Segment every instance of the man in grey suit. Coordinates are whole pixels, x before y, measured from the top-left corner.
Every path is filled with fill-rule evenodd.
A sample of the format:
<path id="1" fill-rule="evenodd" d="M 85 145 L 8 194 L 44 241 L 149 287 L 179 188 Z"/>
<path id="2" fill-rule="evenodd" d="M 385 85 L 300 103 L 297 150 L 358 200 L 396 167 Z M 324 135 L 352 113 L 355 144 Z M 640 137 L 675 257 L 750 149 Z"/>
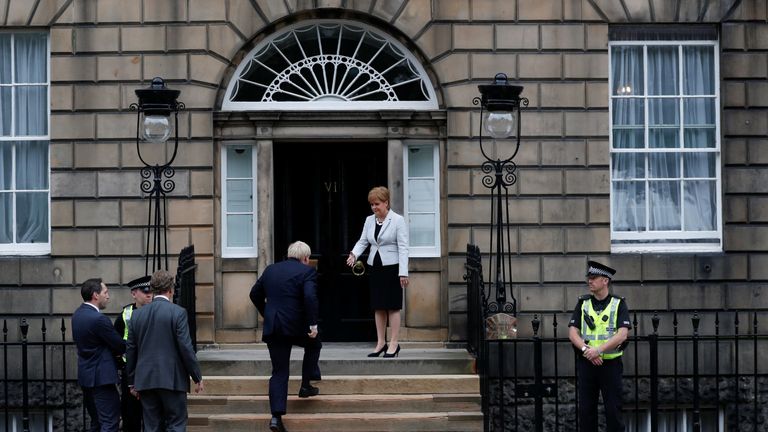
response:
<path id="1" fill-rule="evenodd" d="M 165 424 L 167 432 L 186 432 L 187 418 L 187 394 L 190 390 L 189 377 L 195 382 L 195 392 L 200 393 L 204 388 L 200 368 L 191 342 L 185 309 L 171 302 L 174 291 L 174 277 L 168 271 L 158 270 L 152 276 L 150 284 L 155 294 L 154 300 L 149 304 L 135 311 L 128 324 L 129 328 L 126 357 L 127 362 L 126 369 L 131 394 L 141 399 L 145 432 L 162 431 Z"/>

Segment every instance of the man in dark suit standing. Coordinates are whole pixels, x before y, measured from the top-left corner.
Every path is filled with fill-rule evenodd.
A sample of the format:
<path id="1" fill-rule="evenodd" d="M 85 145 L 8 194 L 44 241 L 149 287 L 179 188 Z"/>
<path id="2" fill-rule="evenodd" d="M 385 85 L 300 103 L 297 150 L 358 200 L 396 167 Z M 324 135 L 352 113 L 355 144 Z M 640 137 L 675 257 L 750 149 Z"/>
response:
<path id="1" fill-rule="evenodd" d="M 115 357 L 125 352 L 125 343 L 113 327 L 111 321 L 100 312 L 107 307 L 109 300 L 109 290 L 99 277 L 85 281 L 81 286 L 81 294 L 84 302 L 72 315 L 72 331 L 78 354 L 78 381 L 83 390 L 85 404 L 91 418 L 91 432 L 117 432 L 120 418 L 120 402 L 117 387 L 118 375 Z"/>
<path id="2" fill-rule="evenodd" d="M 281 418 L 286 412 L 290 358 L 291 349 L 294 344 L 305 348 L 302 368 L 302 380 L 298 395 L 303 399 L 319 394 L 318 388 L 311 385 L 310 380 L 320 380 L 318 362 L 322 344 L 317 337 L 318 307 L 316 282 L 317 276 L 316 270 L 308 265 L 311 251 L 306 243 L 298 241 L 289 246 L 286 260 L 267 267 L 250 292 L 250 298 L 264 318 L 263 339 L 267 344 L 273 368 L 269 384 L 269 397 L 272 417 L 269 426 L 272 432 L 286 432 Z"/>
<path id="3" fill-rule="evenodd" d="M 190 390 L 189 377 L 195 382 L 195 392 L 200 393 L 204 388 L 200 368 L 190 338 L 186 310 L 170 301 L 174 292 L 174 276 L 167 271 L 159 270 L 152 275 L 150 284 L 156 296 L 151 303 L 135 311 L 128 324 L 129 330 L 126 355 L 127 361 L 126 370 L 131 393 L 142 402 L 144 427 L 145 432 L 155 432 L 165 430 L 169 432 L 185 432 L 187 423 L 187 394 Z"/>

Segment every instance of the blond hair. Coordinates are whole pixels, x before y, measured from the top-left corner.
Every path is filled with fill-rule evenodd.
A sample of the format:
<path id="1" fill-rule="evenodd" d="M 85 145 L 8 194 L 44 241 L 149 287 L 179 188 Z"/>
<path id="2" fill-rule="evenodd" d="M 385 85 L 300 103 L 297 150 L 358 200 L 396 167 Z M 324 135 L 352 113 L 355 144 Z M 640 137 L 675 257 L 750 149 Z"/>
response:
<path id="1" fill-rule="evenodd" d="M 287 258 L 293 258 L 301 260 L 301 259 L 309 257 L 311 254 L 311 250 L 309 246 L 305 243 L 301 241 L 297 241 L 289 245 L 287 253 Z"/>
<path id="2" fill-rule="evenodd" d="M 378 186 L 371 189 L 368 194 L 368 202 L 371 203 L 376 200 L 387 203 L 387 209 L 390 209 L 390 193 L 387 188 L 382 186 Z"/>

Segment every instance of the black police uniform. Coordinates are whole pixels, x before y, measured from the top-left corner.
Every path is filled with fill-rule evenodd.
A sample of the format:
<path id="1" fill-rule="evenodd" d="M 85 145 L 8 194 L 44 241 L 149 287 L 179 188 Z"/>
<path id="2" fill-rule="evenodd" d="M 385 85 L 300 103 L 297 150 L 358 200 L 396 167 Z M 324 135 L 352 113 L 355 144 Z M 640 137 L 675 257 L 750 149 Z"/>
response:
<path id="1" fill-rule="evenodd" d="M 598 397 L 602 393 L 606 416 L 607 432 L 625 432 L 621 410 L 623 364 L 621 355 L 614 359 L 603 359 L 603 364 L 599 366 L 594 365 L 581 355 L 577 356 L 579 416 L 579 432 L 598 432 Z M 575 327 L 581 329 L 583 302 L 591 299 L 593 309 L 598 313 L 602 312 L 610 303 L 612 298 L 617 297 L 620 301 L 616 318 L 617 328 L 624 327 L 631 330 L 631 324 L 627 305 L 625 300 L 610 294 L 602 300 L 598 300 L 590 294 L 580 297 L 569 322 L 569 327 Z M 609 270 L 611 276 L 615 271 L 598 263 L 589 262 L 593 264 Z M 605 274 L 588 273 L 588 275 L 598 275 L 609 276 Z"/>

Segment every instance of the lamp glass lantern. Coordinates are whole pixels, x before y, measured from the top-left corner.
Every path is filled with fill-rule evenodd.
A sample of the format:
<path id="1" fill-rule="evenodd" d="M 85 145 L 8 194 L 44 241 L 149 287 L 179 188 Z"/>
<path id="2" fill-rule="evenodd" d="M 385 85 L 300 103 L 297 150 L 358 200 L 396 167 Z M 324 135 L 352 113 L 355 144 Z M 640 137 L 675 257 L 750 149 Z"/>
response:
<path id="1" fill-rule="evenodd" d="M 137 110 L 139 114 L 137 136 L 137 141 L 142 140 L 151 143 L 162 144 L 170 138 L 173 131 L 173 125 L 170 118 L 172 113 L 176 115 L 181 107 L 177 100 L 180 91 L 167 88 L 163 79 L 156 76 L 148 88 L 134 90 L 138 98 Z M 138 152 L 141 159 L 140 148 Z M 178 145 L 178 140 L 173 144 Z M 176 152 L 174 148 L 174 157 Z"/>
<path id="2" fill-rule="evenodd" d="M 516 155 L 520 140 L 520 111 L 521 105 L 527 106 L 528 99 L 520 97 L 524 86 L 510 85 L 506 74 L 500 73 L 495 76 L 493 84 L 477 86 L 481 94 L 478 100 L 481 106 L 481 120 L 480 137 L 481 149 L 488 160 L 482 145 L 482 138 L 484 134 L 494 139 L 516 139 L 514 155 Z"/>

